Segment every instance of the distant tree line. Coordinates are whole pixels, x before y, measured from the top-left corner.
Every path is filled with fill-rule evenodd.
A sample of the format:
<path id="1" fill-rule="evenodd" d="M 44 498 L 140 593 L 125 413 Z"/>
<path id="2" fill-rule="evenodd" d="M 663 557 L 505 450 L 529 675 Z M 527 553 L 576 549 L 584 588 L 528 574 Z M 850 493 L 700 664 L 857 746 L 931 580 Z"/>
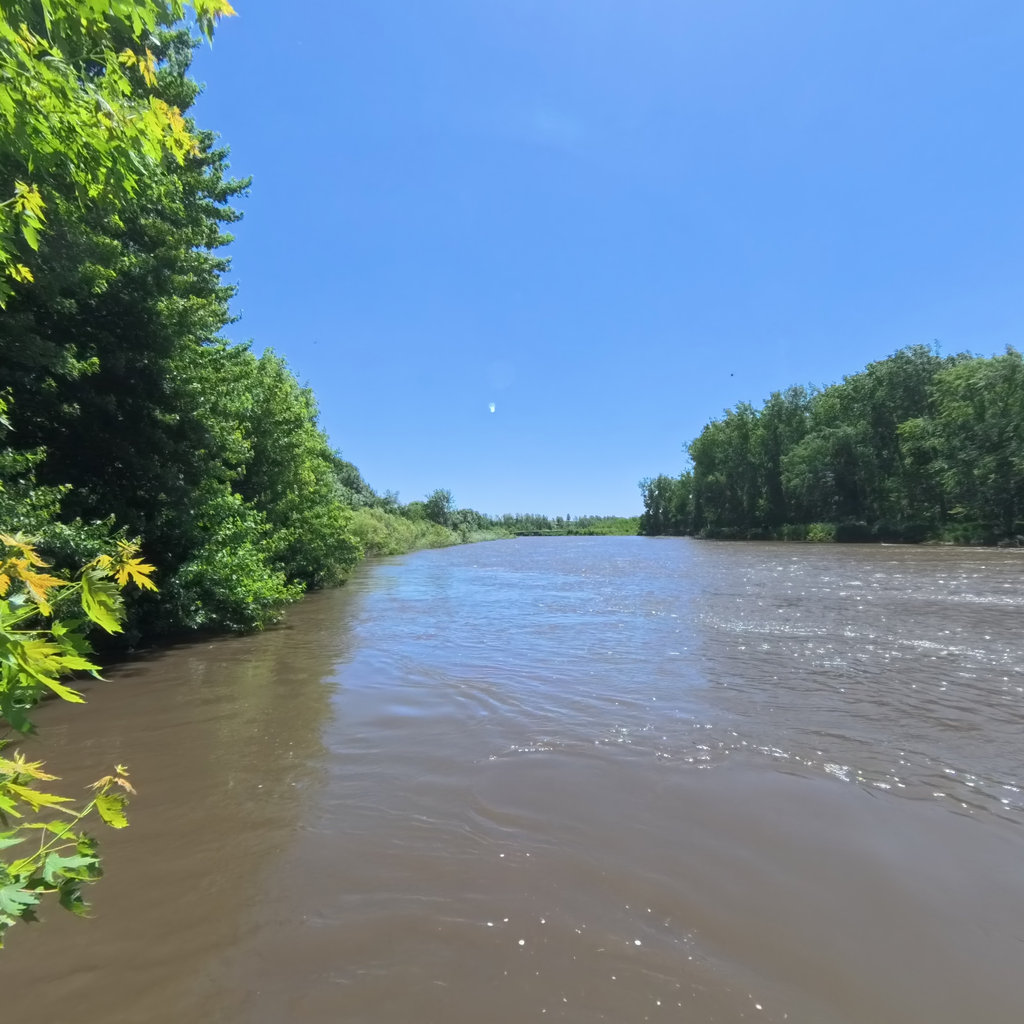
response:
<path id="1" fill-rule="evenodd" d="M 638 533 L 639 518 L 595 515 L 583 515 L 574 517 L 570 515 L 550 517 L 543 514 L 503 514 L 490 520 L 493 525 L 515 535 L 578 535 L 583 536 L 606 535 L 634 535 Z"/>
<path id="2" fill-rule="evenodd" d="M 798 386 L 772 393 L 760 408 L 741 402 L 707 425 L 686 448 L 692 466 L 678 476 L 660 476 L 640 482 L 644 507 L 639 530 L 646 535 L 683 534 L 725 538 L 767 538 L 906 541 L 942 539 L 965 543 L 1011 543 L 1024 532 L 1024 360 L 1015 348 L 990 358 L 960 354 L 943 357 L 924 346 L 907 347 L 824 390 Z"/>

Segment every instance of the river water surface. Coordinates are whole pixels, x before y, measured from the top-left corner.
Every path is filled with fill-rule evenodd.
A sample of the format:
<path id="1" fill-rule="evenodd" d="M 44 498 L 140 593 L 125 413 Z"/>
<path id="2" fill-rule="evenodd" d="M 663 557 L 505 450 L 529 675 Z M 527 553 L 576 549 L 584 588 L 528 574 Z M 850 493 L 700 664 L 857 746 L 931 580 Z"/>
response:
<path id="1" fill-rule="evenodd" d="M 1024 1020 L 1024 564 L 1018 552 L 694 542 L 635 538 L 522 538 L 367 563 L 342 590 L 312 595 L 267 634 L 189 645 L 121 666 L 91 689 L 86 708 L 49 706 L 39 715 L 42 738 L 32 746 L 76 787 L 125 760 L 139 788 L 131 830 L 104 836 L 108 877 L 90 891 L 96 917 L 84 922 L 50 910 L 42 927 L 14 927 L 0 961 L 4 1019 L 31 1022 L 478 1024 L 533 1021 L 799 1021 L 814 1024 L 1013 1022 Z"/>

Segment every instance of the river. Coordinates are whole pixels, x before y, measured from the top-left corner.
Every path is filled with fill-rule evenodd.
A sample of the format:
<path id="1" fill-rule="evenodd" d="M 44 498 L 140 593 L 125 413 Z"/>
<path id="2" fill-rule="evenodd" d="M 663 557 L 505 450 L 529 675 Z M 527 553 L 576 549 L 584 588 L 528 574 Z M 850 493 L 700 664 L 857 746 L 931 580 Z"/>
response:
<path id="1" fill-rule="evenodd" d="M 904 547 L 714 543 L 675 538 L 526 538 L 421 553 L 365 564 L 344 589 L 312 595 L 266 634 L 184 645 L 119 666 L 90 690 L 86 707 L 47 706 L 30 751 L 63 772 L 71 791 L 123 760 L 139 788 L 128 831 L 103 835 L 108 877 L 89 890 L 95 917 L 85 922 L 49 908 L 44 926 L 13 927 L 0 958 L 4 1018 L 26 1024 L 72 1019 L 78 1024 L 280 1024 L 503 1024 L 507 1022 L 808 1022 L 812 1024 L 1020 1024 L 1024 1002 L 1024 556 L 1012 551 Z"/>

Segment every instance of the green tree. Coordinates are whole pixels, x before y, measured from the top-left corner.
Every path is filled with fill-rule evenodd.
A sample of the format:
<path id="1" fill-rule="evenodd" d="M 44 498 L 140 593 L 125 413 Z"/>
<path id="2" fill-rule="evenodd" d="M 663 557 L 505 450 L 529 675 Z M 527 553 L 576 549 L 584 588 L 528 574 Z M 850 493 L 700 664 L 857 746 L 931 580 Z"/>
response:
<path id="1" fill-rule="evenodd" d="M 688 472 L 675 479 L 664 475 L 642 480 L 640 484 L 644 510 L 639 520 L 639 533 L 650 536 L 684 534 L 691 530 L 690 514 L 691 508 L 692 475 Z"/>
<path id="2" fill-rule="evenodd" d="M 794 520 L 794 510 L 787 496 L 783 473 L 783 459 L 807 434 L 808 409 L 811 399 L 807 389 L 795 385 L 782 392 L 772 392 L 758 415 L 758 455 L 762 485 L 760 518 L 764 527 L 777 528 Z"/>
<path id="3" fill-rule="evenodd" d="M 35 276 L 31 268 L 53 195 L 73 196 L 82 203 L 100 203 L 113 210 L 132 197 L 165 155 L 180 162 L 196 150 L 196 141 L 179 110 L 155 91 L 157 59 L 149 42 L 159 29 L 183 18 L 186 6 L 179 0 L 162 3 L 149 0 L 8 0 L 0 10 L 0 201 L 0 305 L 4 304 L 14 286 L 30 284 Z M 234 12 L 227 0 L 195 0 L 190 4 L 201 32 L 211 38 L 215 19 Z"/>
<path id="4" fill-rule="evenodd" d="M 449 490 L 441 489 L 435 489 L 426 499 L 424 503 L 424 514 L 427 519 L 441 526 L 450 528 L 453 521 L 453 515 L 455 508 L 452 494 Z"/>
<path id="5" fill-rule="evenodd" d="M 774 536 L 790 527 L 816 526 L 815 536 L 845 539 L 920 539 L 938 534 L 951 519 L 972 525 L 965 536 L 1008 536 L 1020 530 L 1024 509 L 1020 475 L 1024 445 L 1024 396 L 1020 354 L 1014 348 L 990 360 L 961 355 L 941 358 L 925 346 L 910 346 L 819 392 L 796 387 L 771 394 L 759 411 L 743 402 L 708 424 L 687 448 L 694 463 L 688 513 L 690 531 L 721 536 Z M 641 525 L 643 532 L 666 531 L 672 480 L 662 477 L 642 482 L 646 509 Z"/>
<path id="6" fill-rule="evenodd" d="M 252 421 L 253 395 L 238 384 L 258 385 L 250 354 L 219 341 L 218 333 L 232 318 L 227 304 L 234 291 L 221 280 L 229 262 L 217 252 L 231 239 L 223 228 L 238 218 L 228 203 L 248 184 L 228 177 L 225 150 L 214 148 L 211 135 L 192 131 L 197 148 L 180 163 L 169 159 L 138 182 L 131 199 L 83 208 L 74 195 L 56 196 L 51 205 L 50 229 L 41 240 L 39 256 L 47 271 L 34 286 L 17 289 L 5 315 L 10 330 L 0 339 L 0 361 L 19 410 L 19 437 L 26 450 L 46 450 L 39 482 L 65 489 L 64 517 L 92 520 L 114 516 L 119 526 L 143 538 L 166 582 L 161 597 L 134 601 L 132 622 L 136 632 L 203 627 L 254 628 L 267 622 L 282 602 L 295 597 L 302 586 L 283 571 L 290 539 L 277 535 L 265 509 L 249 505 L 232 487 L 253 454 L 243 423 Z M 198 90 L 187 74 L 195 41 L 184 31 L 163 33 L 149 42 L 157 64 L 151 90 L 186 111 Z M 316 573 L 308 566 L 292 574 L 305 580 Z"/>
<path id="7" fill-rule="evenodd" d="M 1004 537 L 1014 534 L 1024 516 L 1024 361 L 1019 351 L 1009 347 L 1002 356 L 958 362 L 939 373 L 934 380 L 935 410 L 932 435 L 938 468 L 954 515 L 985 524 Z"/>
<path id="8" fill-rule="evenodd" d="M 693 464 L 693 491 L 694 527 L 697 531 L 708 529 L 742 530 L 760 524 L 763 492 L 757 441 L 758 421 L 757 413 L 749 403 L 740 403 L 733 409 L 726 410 L 722 419 L 710 422 L 689 446 L 689 454 Z"/>
<path id="9" fill-rule="evenodd" d="M 351 513 L 342 500 L 347 496 L 338 476 L 344 465 L 318 427 L 316 401 L 310 389 L 301 387 L 282 359 L 269 350 L 260 357 L 244 359 L 245 377 L 238 382 L 246 403 L 240 430 L 249 449 L 236 487 L 241 496 L 264 515 L 272 533 L 276 561 L 288 580 L 307 588 L 336 584 L 342 581 L 362 554 L 350 532 Z"/>

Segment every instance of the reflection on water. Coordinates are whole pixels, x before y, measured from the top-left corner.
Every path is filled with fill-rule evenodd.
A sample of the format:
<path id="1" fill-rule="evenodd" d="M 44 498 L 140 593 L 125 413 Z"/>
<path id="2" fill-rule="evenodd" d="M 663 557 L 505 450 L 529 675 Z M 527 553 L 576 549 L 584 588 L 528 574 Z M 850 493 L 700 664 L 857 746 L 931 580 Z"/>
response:
<path id="1" fill-rule="evenodd" d="M 116 759 L 130 762 L 141 790 L 131 831 L 107 840 L 109 877 L 94 891 L 99 917 L 90 923 L 51 918 L 42 929 L 15 929 L 0 967 L 40 989 L 4 1002 L 22 1020 L 51 1020 L 69 998 L 80 1021 L 363 1021 L 377 1024 L 539 1021 L 1018 1021 L 1024 1000 L 1024 811 L 1022 749 L 1024 560 L 1015 552 L 716 543 L 632 538 L 529 538 L 411 555 L 366 566 L 343 591 L 312 596 L 272 633 L 181 648 L 118 670 L 83 709 L 47 708 L 42 720 L 47 755 L 84 782 Z"/>

